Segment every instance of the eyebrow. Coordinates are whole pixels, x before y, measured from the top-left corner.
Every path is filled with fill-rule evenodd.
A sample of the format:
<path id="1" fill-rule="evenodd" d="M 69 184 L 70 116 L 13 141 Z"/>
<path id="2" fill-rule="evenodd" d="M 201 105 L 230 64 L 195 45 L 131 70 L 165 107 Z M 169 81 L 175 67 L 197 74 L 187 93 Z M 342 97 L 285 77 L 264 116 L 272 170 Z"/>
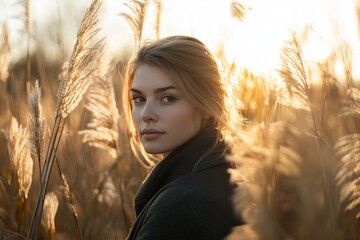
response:
<path id="1" fill-rule="evenodd" d="M 155 91 L 153 92 L 158 93 L 163 92 L 170 89 L 177 89 L 173 86 L 166 86 L 168 87 L 164 87 L 155 89 Z M 132 92 L 139 93 L 143 93 L 139 90 L 134 88 L 131 88 L 130 91 Z"/>

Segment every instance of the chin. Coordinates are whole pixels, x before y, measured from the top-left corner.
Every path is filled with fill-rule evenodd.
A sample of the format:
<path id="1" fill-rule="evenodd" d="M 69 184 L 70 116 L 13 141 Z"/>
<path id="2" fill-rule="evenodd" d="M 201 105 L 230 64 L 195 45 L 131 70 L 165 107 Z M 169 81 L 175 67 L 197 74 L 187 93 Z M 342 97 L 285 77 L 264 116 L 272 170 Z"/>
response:
<path id="1" fill-rule="evenodd" d="M 149 154 L 165 154 L 171 152 L 171 150 L 162 148 L 151 147 L 147 146 L 149 147 L 144 146 L 145 151 Z"/>
<path id="2" fill-rule="evenodd" d="M 149 148 L 145 148 L 145 151 L 149 154 L 161 154 L 165 151 L 163 151 L 159 149 Z"/>

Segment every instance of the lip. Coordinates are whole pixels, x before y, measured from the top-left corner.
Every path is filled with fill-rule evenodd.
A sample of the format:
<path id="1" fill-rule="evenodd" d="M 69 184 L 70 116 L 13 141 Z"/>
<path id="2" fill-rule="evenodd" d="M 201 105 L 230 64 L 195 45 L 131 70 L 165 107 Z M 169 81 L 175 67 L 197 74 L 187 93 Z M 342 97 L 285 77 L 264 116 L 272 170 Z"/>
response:
<path id="1" fill-rule="evenodd" d="M 155 140 L 161 137 L 162 133 L 163 134 L 165 133 L 154 129 L 143 129 L 141 132 L 142 137 L 146 140 Z"/>

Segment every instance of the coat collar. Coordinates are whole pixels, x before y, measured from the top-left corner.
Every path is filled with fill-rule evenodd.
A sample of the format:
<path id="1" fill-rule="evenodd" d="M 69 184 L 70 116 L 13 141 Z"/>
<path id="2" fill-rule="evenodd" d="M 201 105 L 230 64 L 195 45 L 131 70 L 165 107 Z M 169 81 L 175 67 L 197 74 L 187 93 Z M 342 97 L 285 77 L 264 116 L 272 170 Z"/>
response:
<path id="1" fill-rule="evenodd" d="M 164 159 L 157 164 L 145 180 L 137 194 L 135 200 L 135 207 L 136 215 L 138 216 L 144 207 L 159 190 L 171 182 L 180 177 L 188 174 L 193 171 L 199 171 L 212 166 L 219 164 L 219 161 L 224 163 L 223 156 L 227 149 L 225 143 L 223 142 L 216 144 L 220 132 L 213 130 L 201 130 L 197 135 L 171 153 Z M 206 156 L 205 159 L 201 157 Z"/>

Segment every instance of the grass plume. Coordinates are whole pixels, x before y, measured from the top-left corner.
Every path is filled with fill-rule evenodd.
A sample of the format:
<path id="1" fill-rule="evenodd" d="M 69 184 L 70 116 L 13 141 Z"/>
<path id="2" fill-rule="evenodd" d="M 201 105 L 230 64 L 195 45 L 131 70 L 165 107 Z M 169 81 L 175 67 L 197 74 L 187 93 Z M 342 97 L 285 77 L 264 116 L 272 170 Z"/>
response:
<path id="1" fill-rule="evenodd" d="M 8 151 L 10 156 L 11 164 L 13 170 L 16 174 L 18 186 L 19 195 L 27 199 L 29 190 L 32 182 L 33 166 L 33 161 L 31 157 L 31 145 L 29 141 L 29 133 L 27 128 L 22 126 L 13 116 L 9 126 L 4 132 L 7 142 Z"/>
<path id="2" fill-rule="evenodd" d="M 102 47 L 103 43 L 102 39 L 94 44 L 95 37 L 100 30 L 97 27 L 98 19 L 98 15 L 101 4 L 100 0 L 94 0 L 85 15 L 79 29 L 77 36 L 77 40 L 71 56 L 63 78 L 60 82 L 57 95 L 58 102 L 57 107 L 57 114 L 61 115 L 62 118 L 66 118 L 69 113 L 78 105 L 88 88 L 92 82 L 91 76 L 97 67 L 96 63 L 97 63 L 98 52 Z"/>
<path id="3" fill-rule="evenodd" d="M 131 11 L 128 13 L 120 13 L 120 16 L 123 16 L 127 21 L 130 25 L 133 31 L 135 43 L 135 48 L 136 50 L 140 48 L 141 40 L 142 40 L 143 28 L 145 21 L 149 0 L 129 0 L 124 3 L 124 5 Z"/>
<path id="4" fill-rule="evenodd" d="M 340 114 L 343 116 L 347 116 L 348 115 L 358 117 L 360 116 L 360 90 L 356 88 L 348 88 L 346 98 L 344 98 L 343 103 Z"/>
<path id="5" fill-rule="evenodd" d="M 41 172 L 42 160 L 44 159 L 45 145 L 45 121 L 44 117 L 42 113 L 42 109 L 40 101 L 41 97 L 41 90 L 39 86 L 38 81 L 36 81 L 34 88 L 30 93 L 28 97 L 29 113 L 30 113 L 29 118 L 30 140 L 32 144 L 33 153 L 37 155 L 40 173 L 41 177 Z"/>
<path id="6" fill-rule="evenodd" d="M 290 40 L 286 42 L 283 48 L 281 58 L 282 66 L 279 73 L 283 80 L 286 86 L 287 91 L 283 91 L 279 92 L 279 97 L 283 95 L 284 93 L 288 93 L 288 97 L 279 98 L 280 102 L 287 105 L 293 105 L 299 108 L 309 109 L 310 97 L 310 88 L 304 66 L 302 54 L 302 50 L 298 39 L 295 33 L 292 33 Z"/>
<path id="7" fill-rule="evenodd" d="M 90 88 L 87 97 L 87 102 L 85 108 L 90 112 L 92 116 L 90 120 L 87 124 L 87 129 L 79 132 L 83 137 L 83 141 L 94 147 L 100 148 L 106 150 L 115 159 L 120 153 L 118 141 L 119 127 L 119 112 L 117 108 L 114 90 L 110 74 L 109 73 L 108 66 L 111 64 L 105 60 L 105 56 L 102 57 L 99 62 L 98 68 L 94 75 L 94 83 Z"/>
<path id="8" fill-rule="evenodd" d="M 48 239 L 53 240 L 51 239 L 55 239 L 55 217 L 58 209 L 59 203 L 58 199 L 55 193 L 53 192 L 46 194 L 46 195 L 44 203 L 44 213 L 42 218 L 43 218 L 45 228 L 47 231 L 48 235 Z"/>
<path id="9" fill-rule="evenodd" d="M 360 219 L 360 210 L 359 212 L 360 203 L 359 199 L 360 195 L 359 187 L 360 171 L 359 163 L 360 157 L 359 153 L 360 151 L 360 135 L 357 131 L 356 133 L 348 134 L 343 136 L 338 139 L 335 146 L 337 154 L 340 159 L 339 168 L 336 176 L 337 184 L 340 189 L 340 200 L 344 203 L 346 211 L 355 212 L 356 218 Z M 341 116 L 353 117 L 355 119 L 360 117 L 360 93 L 359 89 L 352 87 L 348 87 L 346 96 L 342 102 L 342 106 L 340 112 Z"/>
<path id="10" fill-rule="evenodd" d="M 239 1 L 233 0 L 230 5 L 231 13 L 232 17 L 241 21 L 243 21 L 245 18 L 248 11 L 251 10 L 250 8 L 245 6 L 245 5 L 240 3 Z"/>
<path id="11" fill-rule="evenodd" d="M 340 199 L 346 206 L 346 210 L 354 210 L 356 213 L 356 218 L 359 219 L 360 217 L 360 213 L 359 209 L 360 205 L 360 193 L 359 189 L 360 173 L 360 163 L 359 165 L 360 157 L 359 153 L 360 151 L 360 134 L 357 133 L 344 136 L 339 138 L 335 146 L 337 150 L 337 154 L 339 155 L 341 160 L 339 169 L 336 177 L 338 186 L 341 189 L 340 194 Z"/>

